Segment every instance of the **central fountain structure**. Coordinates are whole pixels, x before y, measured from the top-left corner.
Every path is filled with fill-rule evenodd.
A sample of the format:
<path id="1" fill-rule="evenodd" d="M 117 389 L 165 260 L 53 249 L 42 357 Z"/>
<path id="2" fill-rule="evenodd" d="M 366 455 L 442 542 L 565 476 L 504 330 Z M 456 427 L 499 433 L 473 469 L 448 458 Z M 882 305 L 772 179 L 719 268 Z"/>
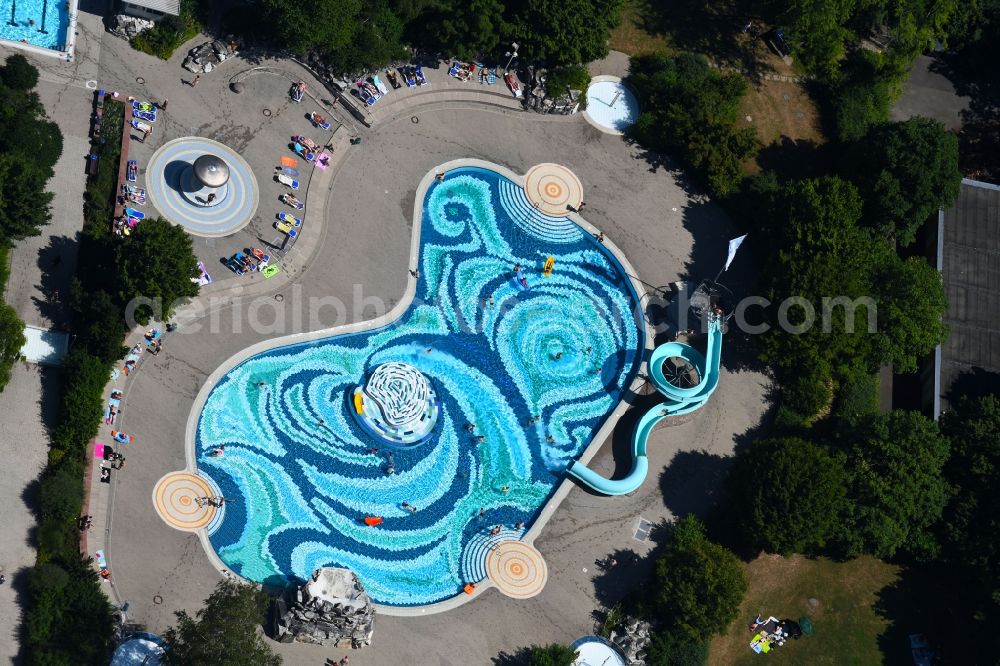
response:
<path id="1" fill-rule="evenodd" d="M 224 202 L 229 193 L 230 170 L 224 159 L 217 155 L 208 153 L 198 157 L 182 176 L 182 186 L 181 190 L 188 201 L 197 206 L 217 206 Z"/>
<path id="2" fill-rule="evenodd" d="M 399 362 L 390 362 L 379 366 L 371 375 L 365 385 L 356 387 L 353 393 L 354 413 L 360 424 L 370 433 L 384 442 L 397 445 L 410 446 L 424 442 L 430 437 L 439 416 L 440 404 L 429 380 L 413 366 Z"/>

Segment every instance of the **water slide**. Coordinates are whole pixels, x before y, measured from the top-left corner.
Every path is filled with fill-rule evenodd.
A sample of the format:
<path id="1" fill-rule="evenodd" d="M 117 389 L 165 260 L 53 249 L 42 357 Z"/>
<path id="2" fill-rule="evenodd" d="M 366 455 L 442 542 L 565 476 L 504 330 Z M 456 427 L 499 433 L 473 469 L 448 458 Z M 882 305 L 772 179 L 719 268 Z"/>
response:
<path id="1" fill-rule="evenodd" d="M 640 418 L 633 433 L 632 444 L 633 463 L 629 474 L 624 478 L 616 480 L 607 479 L 576 460 L 571 463 L 566 471 L 585 485 L 598 492 L 608 495 L 623 495 L 633 492 L 641 486 L 648 474 L 647 442 L 650 435 L 660 421 L 667 417 L 688 414 L 697 410 L 705 404 L 718 385 L 722 338 L 721 321 L 713 316 L 709 324 L 706 357 L 685 343 L 671 342 L 658 346 L 652 353 L 648 363 L 650 379 L 664 398 L 663 402 L 652 407 Z M 698 383 L 690 387 L 679 387 L 670 383 L 663 371 L 664 362 L 673 357 L 683 358 L 697 370 L 699 377 Z"/>

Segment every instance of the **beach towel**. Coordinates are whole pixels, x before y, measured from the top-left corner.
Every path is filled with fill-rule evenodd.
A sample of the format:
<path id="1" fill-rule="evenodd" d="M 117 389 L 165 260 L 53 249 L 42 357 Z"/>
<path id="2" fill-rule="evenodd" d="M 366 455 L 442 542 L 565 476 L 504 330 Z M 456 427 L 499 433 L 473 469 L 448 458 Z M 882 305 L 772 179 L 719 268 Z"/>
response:
<path id="1" fill-rule="evenodd" d="M 103 466 L 101 468 L 101 475 L 100 482 L 110 484 L 111 473 L 111 469 Z"/>
<path id="2" fill-rule="evenodd" d="M 280 162 L 283 167 L 288 167 L 293 168 L 298 165 L 298 161 L 291 157 L 285 156 L 280 157 Z"/>
<path id="3" fill-rule="evenodd" d="M 99 442 L 95 442 L 94 449 L 94 458 L 104 459 L 105 455 L 105 451 L 106 445 Z"/>
<path id="4" fill-rule="evenodd" d="M 112 381 L 117 380 L 119 377 L 121 373 L 120 372 L 117 368 L 113 368 L 110 374 L 110 377 Z"/>
<path id="5" fill-rule="evenodd" d="M 107 569 L 107 564 L 106 559 L 103 550 L 97 550 L 95 554 L 95 559 L 98 566 L 102 569 Z"/>
<path id="6" fill-rule="evenodd" d="M 326 152 L 320 152 L 316 157 L 315 166 L 321 170 L 325 170 L 327 168 L 330 157 Z"/>
<path id="7" fill-rule="evenodd" d="M 487 78 L 487 84 L 492 85 L 496 84 L 497 80 L 496 69 L 494 68 L 489 70 L 489 74 Z"/>

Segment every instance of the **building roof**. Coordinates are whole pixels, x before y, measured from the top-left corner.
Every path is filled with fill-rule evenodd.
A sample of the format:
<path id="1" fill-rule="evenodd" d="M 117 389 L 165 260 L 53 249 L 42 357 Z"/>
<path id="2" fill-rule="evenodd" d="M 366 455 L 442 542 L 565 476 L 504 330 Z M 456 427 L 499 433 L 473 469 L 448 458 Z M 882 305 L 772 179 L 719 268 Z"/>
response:
<path id="1" fill-rule="evenodd" d="M 125 0 L 128 4 L 176 16 L 180 14 L 180 0 Z"/>
<path id="2" fill-rule="evenodd" d="M 955 380 L 960 376 L 978 369 L 1000 373 L 1000 186 L 963 179 L 960 196 L 953 207 L 943 211 L 939 250 L 939 257 L 948 305 L 945 323 L 950 327 L 950 336 L 940 349 L 938 394 L 941 398 L 943 408 L 947 408 L 946 397 Z"/>

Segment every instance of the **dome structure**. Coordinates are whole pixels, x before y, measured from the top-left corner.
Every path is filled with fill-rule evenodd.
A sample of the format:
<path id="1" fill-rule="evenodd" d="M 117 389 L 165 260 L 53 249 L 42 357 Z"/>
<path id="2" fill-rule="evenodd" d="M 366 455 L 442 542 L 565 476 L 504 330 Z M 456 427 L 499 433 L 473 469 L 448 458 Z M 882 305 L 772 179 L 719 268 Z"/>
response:
<path id="1" fill-rule="evenodd" d="M 354 413 L 366 430 L 388 443 L 411 445 L 423 442 L 429 437 L 437 421 L 439 410 L 439 402 L 432 386 L 425 376 L 413 366 L 398 362 L 390 362 L 379 366 L 371 375 L 364 386 L 355 387 L 353 398 Z"/>
<path id="2" fill-rule="evenodd" d="M 230 171 L 228 166 L 222 158 L 213 154 L 204 154 L 195 160 L 193 167 L 193 172 L 196 178 L 205 186 L 211 188 L 218 188 L 227 184 L 230 178 Z"/>

